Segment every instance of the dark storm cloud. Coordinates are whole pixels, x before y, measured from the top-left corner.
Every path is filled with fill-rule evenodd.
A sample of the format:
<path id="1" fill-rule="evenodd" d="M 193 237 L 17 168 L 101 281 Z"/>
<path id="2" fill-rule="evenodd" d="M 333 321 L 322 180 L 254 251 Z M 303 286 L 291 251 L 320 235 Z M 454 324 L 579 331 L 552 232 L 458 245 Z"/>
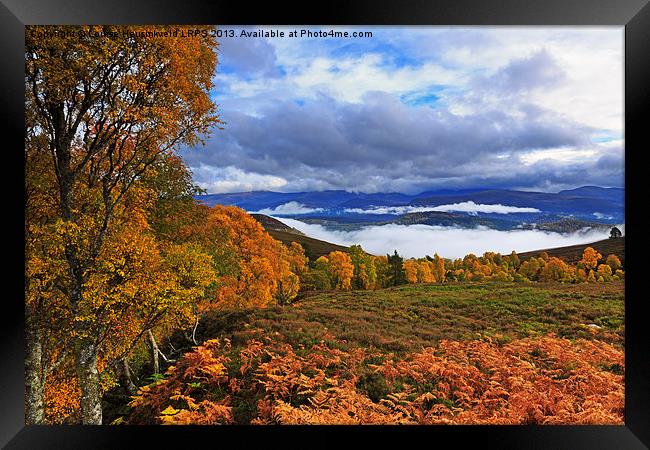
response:
<path id="1" fill-rule="evenodd" d="M 540 115 L 548 113 L 536 105 L 529 103 L 525 100 L 529 94 L 541 90 L 546 90 L 559 85 L 566 80 L 566 74 L 553 57 L 545 50 L 539 50 L 526 57 L 514 59 L 491 75 L 476 75 L 469 84 L 471 88 L 459 102 L 477 108 L 490 105 L 496 100 L 506 112 L 510 106 L 517 108 L 531 120 L 537 119 Z"/>
<path id="2" fill-rule="evenodd" d="M 578 163 L 568 163 L 549 160 L 545 160 L 526 166 L 520 166 L 511 173 L 505 173 L 500 176 L 496 174 L 491 177 L 493 187 L 508 187 L 535 188 L 552 191 L 584 185 L 615 186 L 619 187 L 623 185 L 623 173 L 619 165 L 599 167 L 597 161 L 589 160 Z M 490 184 L 489 180 L 485 181 Z"/>
<path id="3" fill-rule="evenodd" d="M 488 84 L 503 91 L 513 93 L 551 86 L 556 84 L 563 80 L 565 76 L 564 72 L 546 50 L 541 50 L 525 58 L 516 59 L 500 70 L 488 80 Z"/>
<path id="4" fill-rule="evenodd" d="M 608 171 L 617 170 L 622 171 L 624 167 L 624 154 L 621 152 L 614 153 L 601 156 L 596 162 L 595 167 L 600 170 Z"/>
<path id="5" fill-rule="evenodd" d="M 464 116 L 425 107 L 407 107 L 395 95 L 376 92 L 367 95 L 361 104 L 337 102 L 326 96 L 300 105 L 292 101 L 278 102 L 266 107 L 255 116 L 235 111 L 228 112 L 226 129 L 216 135 L 205 150 L 186 152 L 186 159 L 191 166 L 202 164 L 214 167 L 234 166 L 244 171 L 281 177 L 289 181 L 288 188 L 294 183 L 302 185 L 308 180 L 322 186 L 345 189 L 384 190 L 397 188 L 410 190 L 451 181 L 458 185 L 488 173 L 497 180 L 521 177 L 522 165 L 516 154 L 531 150 L 583 145 L 588 142 L 588 128 L 564 121 L 544 110 L 524 111 L 525 121 L 499 111 L 490 111 Z M 552 171 L 545 170 L 527 175 L 529 182 L 537 182 L 541 174 L 554 175 L 566 170 L 561 166 L 554 167 Z M 396 182 L 395 178 L 403 178 L 402 183 Z"/>

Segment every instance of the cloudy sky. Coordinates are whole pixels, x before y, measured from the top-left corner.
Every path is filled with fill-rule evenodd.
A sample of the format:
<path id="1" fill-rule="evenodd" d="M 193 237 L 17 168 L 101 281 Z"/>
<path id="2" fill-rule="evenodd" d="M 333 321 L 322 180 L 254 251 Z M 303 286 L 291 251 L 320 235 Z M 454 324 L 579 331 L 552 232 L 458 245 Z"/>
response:
<path id="1" fill-rule="evenodd" d="M 622 186 L 624 178 L 623 117 L 623 27 L 394 27 L 332 28 L 337 31 L 372 31 L 372 38 L 289 38 L 288 32 L 302 27 L 265 27 L 285 31 L 285 38 L 238 37 L 242 27 L 227 27 L 235 31 L 236 37 L 220 39 L 220 55 L 213 94 L 226 129 L 216 130 L 205 146 L 181 151 L 194 174 L 195 181 L 210 193 L 239 192 L 255 190 L 292 191 L 339 189 L 361 192 L 393 192 L 416 193 L 431 189 L 495 187 L 552 191 L 584 185 Z"/>

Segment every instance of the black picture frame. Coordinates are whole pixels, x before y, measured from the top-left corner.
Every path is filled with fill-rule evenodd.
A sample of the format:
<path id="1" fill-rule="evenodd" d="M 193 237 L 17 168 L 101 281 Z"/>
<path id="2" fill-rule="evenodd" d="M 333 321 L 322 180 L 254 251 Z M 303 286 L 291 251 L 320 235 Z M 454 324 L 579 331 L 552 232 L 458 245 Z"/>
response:
<path id="1" fill-rule="evenodd" d="M 647 300 L 641 294 L 641 275 L 644 264 L 641 247 L 642 233 L 632 199 L 641 186 L 641 156 L 647 147 L 645 121 L 650 105 L 650 6 L 647 0 L 440 0 L 436 1 L 418 0 L 397 1 L 381 0 L 332 1 L 310 4 L 267 2 L 251 5 L 245 3 L 153 0 L 140 1 L 64 0 L 0 0 L 0 42 L 3 57 L 0 72 L 1 118 L 6 130 L 3 134 L 3 158 L 11 157 L 11 164 L 5 165 L 2 178 L 7 181 L 3 198 L 7 213 L 4 223 L 10 227 L 5 244 L 11 243 L 16 254 L 6 255 L 4 303 L 0 333 L 0 403 L 2 411 L 0 443 L 7 448 L 117 448 L 131 445 L 138 437 L 147 439 L 146 448 L 186 447 L 203 438 L 210 445 L 266 445 L 273 440 L 289 445 L 304 446 L 315 443 L 333 445 L 360 437 L 366 446 L 392 438 L 403 445 L 462 445 L 472 441 L 475 445 L 502 448 L 600 448 L 633 449 L 650 447 L 650 358 L 646 352 L 650 337 L 643 310 Z M 24 144 L 24 26 L 32 24 L 105 24 L 172 24 L 217 24 L 440 25 L 616 25 L 625 27 L 625 146 L 626 230 L 625 355 L 626 361 L 625 426 L 483 426 L 397 427 L 153 427 L 24 426 L 24 305 L 23 266 L 13 260 L 24 261 L 21 188 L 24 184 L 22 159 L 18 151 Z"/>

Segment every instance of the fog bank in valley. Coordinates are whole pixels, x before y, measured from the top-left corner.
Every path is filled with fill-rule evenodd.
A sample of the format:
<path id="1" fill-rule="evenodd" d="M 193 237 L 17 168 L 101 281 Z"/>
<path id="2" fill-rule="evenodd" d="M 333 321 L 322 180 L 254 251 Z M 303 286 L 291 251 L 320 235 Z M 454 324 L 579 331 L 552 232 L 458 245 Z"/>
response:
<path id="1" fill-rule="evenodd" d="M 500 231 L 486 228 L 464 229 L 460 228 L 422 225 L 399 225 L 393 224 L 378 226 L 369 226 L 353 231 L 341 231 L 331 230 L 319 225 L 306 223 L 293 219 L 277 217 L 275 218 L 313 238 L 347 246 L 359 243 L 368 252 L 377 255 L 392 253 L 395 249 L 404 257 L 421 257 L 437 253 L 442 257 L 454 259 L 473 253 L 480 256 L 488 250 L 505 254 L 514 250 L 519 253 L 534 250 L 594 242 L 609 237 L 607 232 L 591 230 L 565 234 L 535 230 Z M 624 226 L 618 226 L 624 233 Z"/>

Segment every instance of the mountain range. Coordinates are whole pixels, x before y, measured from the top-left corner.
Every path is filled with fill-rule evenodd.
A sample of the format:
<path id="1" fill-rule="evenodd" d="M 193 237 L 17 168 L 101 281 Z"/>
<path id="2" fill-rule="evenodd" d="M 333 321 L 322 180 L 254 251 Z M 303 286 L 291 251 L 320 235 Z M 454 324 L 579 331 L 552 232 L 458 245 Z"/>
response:
<path id="1" fill-rule="evenodd" d="M 534 227 L 539 224 L 547 224 L 547 229 L 553 229 L 548 224 L 562 223 L 563 232 L 581 228 L 624 223 L 625 190 L 621 188 L 606 188 L 594 186 L 584 186 L 579 188 L 550 193 L 500 189 L 476 189 L 428 191 L 412 195 L 400 193 L 360 193 L 338 190 L 290 193 L 266 191 L 199 195 L 196 199 L 210 206 L 217 204 L 237 206 L 249 212 L 278 217 L 294 218 L 309 223 L 318 223 L 331 228 L 353 228 L 366 225 L 390 223 L 435 225 L 469 227 L 484 226 L 497 229 L 508 229 Z"/>

